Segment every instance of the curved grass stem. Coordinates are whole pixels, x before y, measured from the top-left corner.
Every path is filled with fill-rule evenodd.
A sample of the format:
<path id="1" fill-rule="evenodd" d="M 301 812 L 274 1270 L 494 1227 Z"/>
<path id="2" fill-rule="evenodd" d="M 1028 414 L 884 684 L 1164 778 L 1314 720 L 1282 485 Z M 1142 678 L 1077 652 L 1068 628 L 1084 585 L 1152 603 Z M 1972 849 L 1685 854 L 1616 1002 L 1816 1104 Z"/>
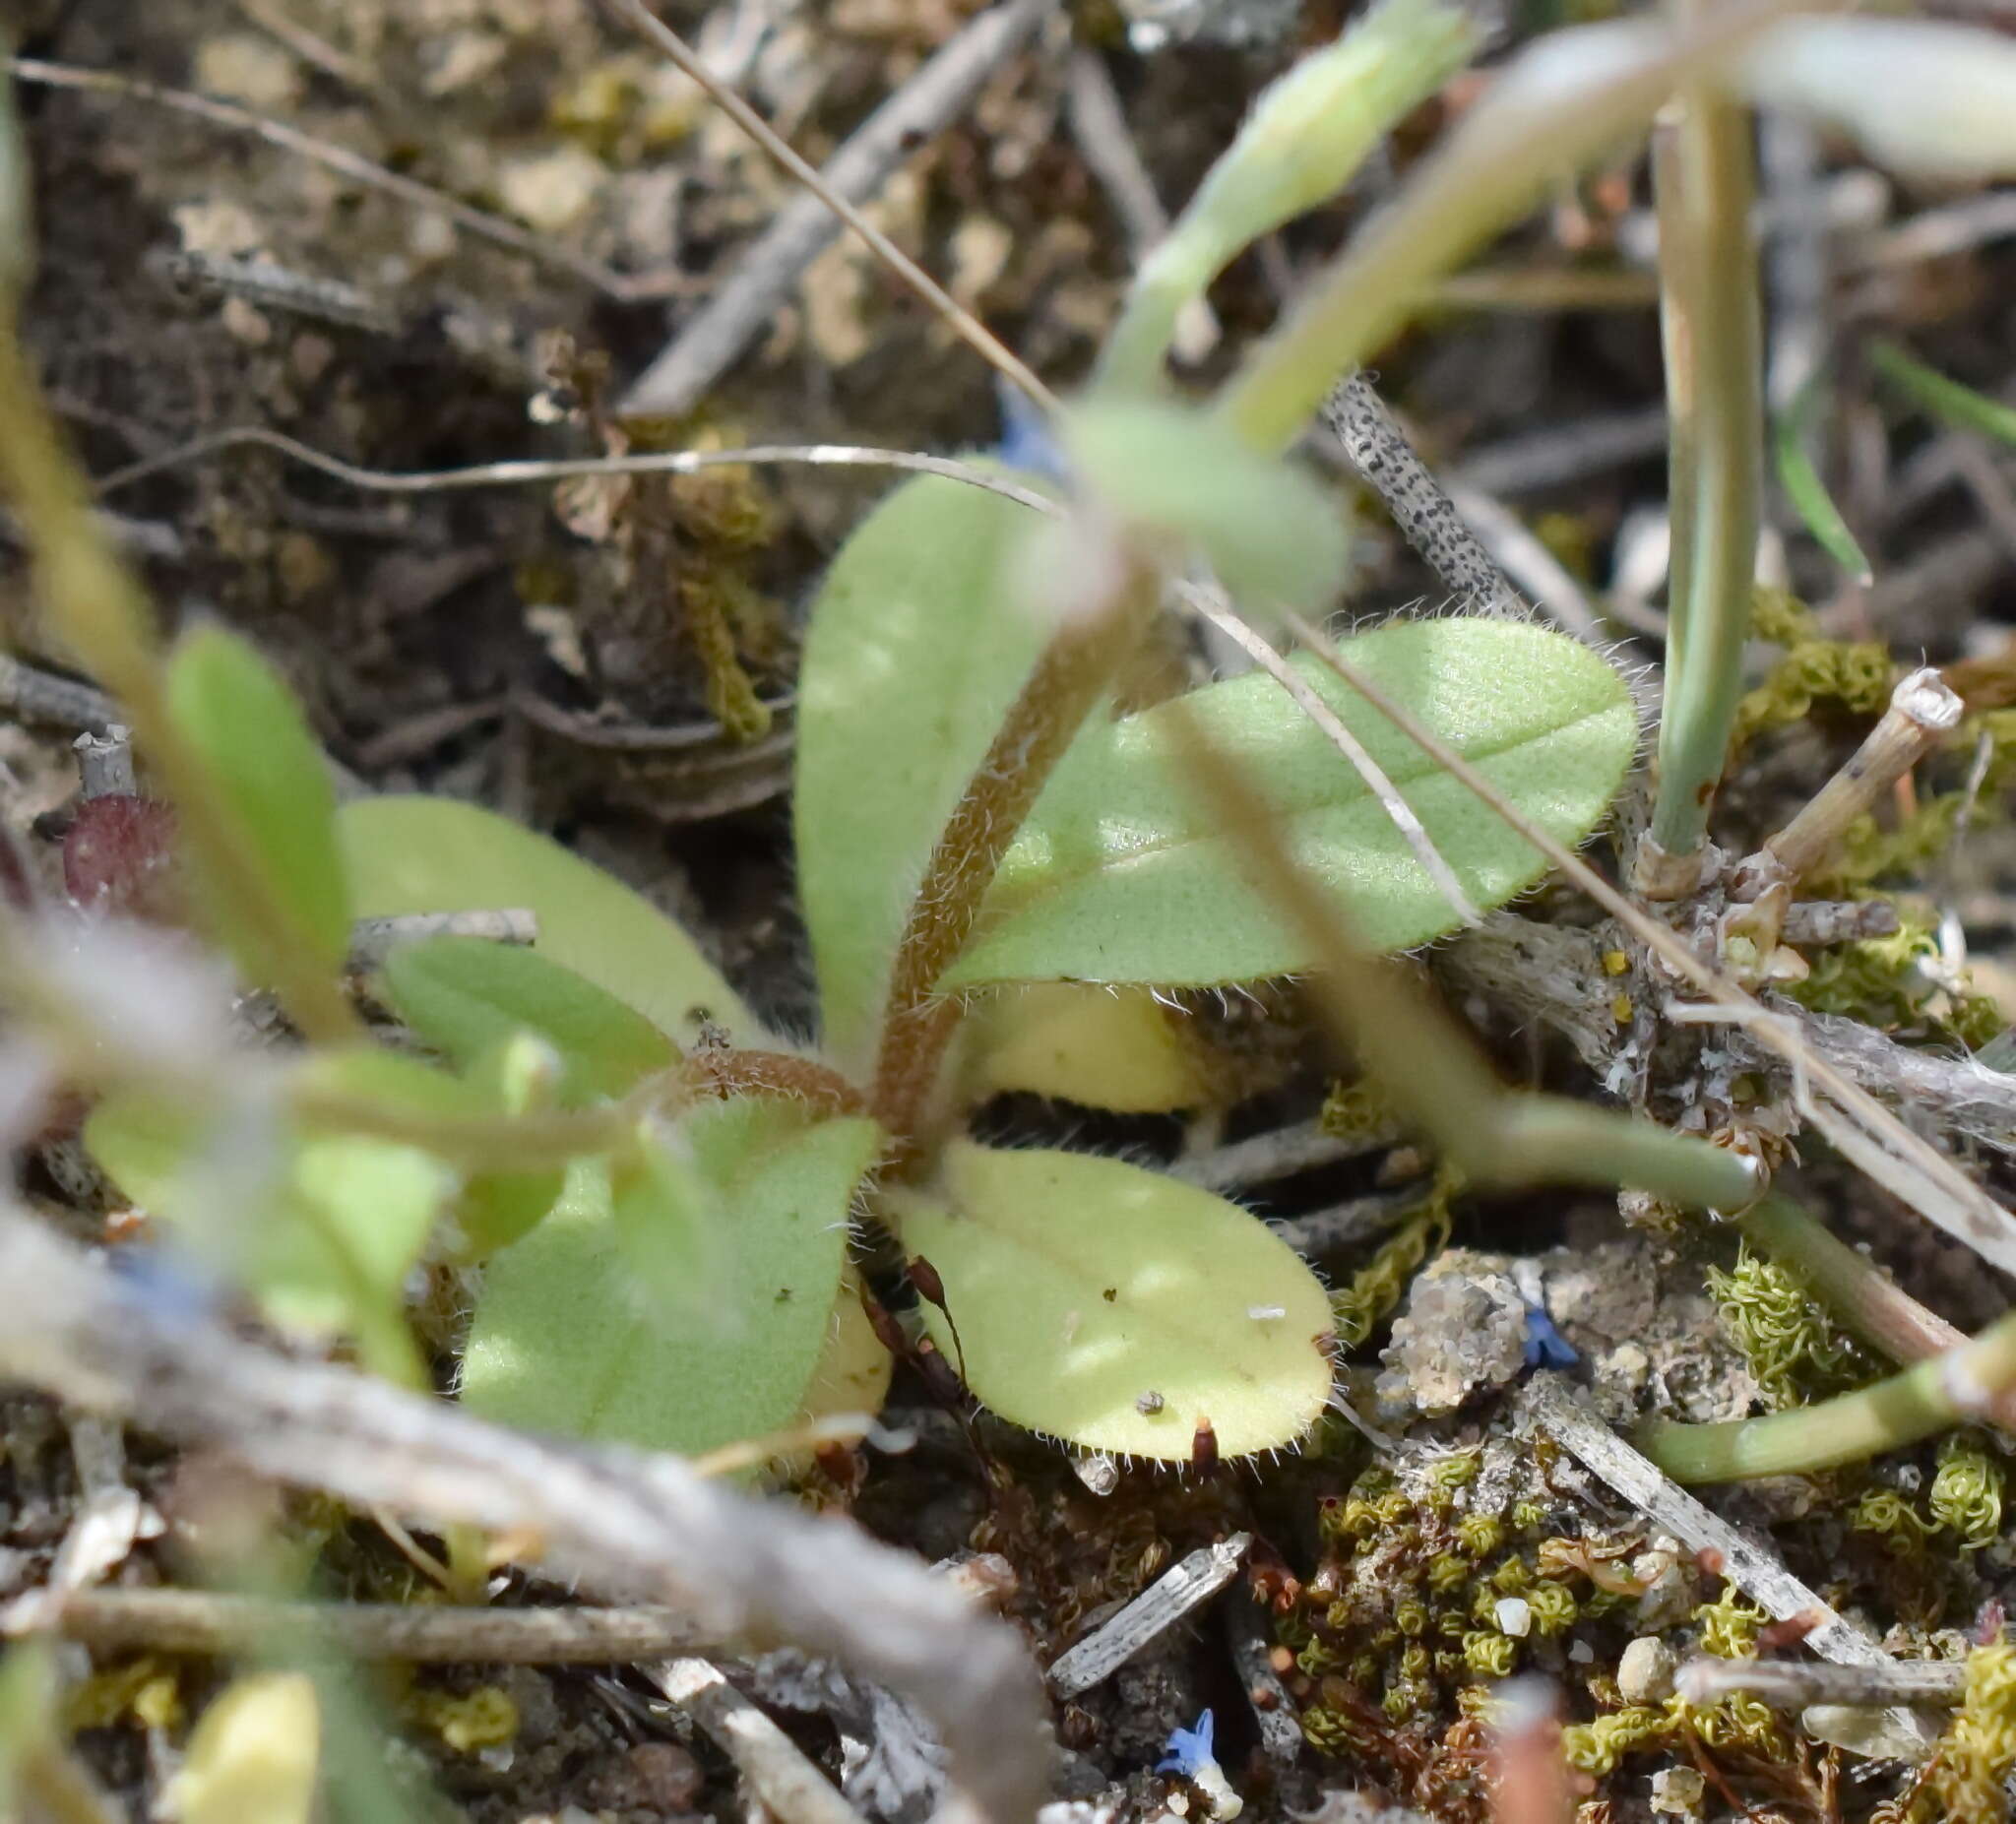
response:
<path id="1" fill-rule="evenodd" d="M 1507 1187 L 1547 1182 L 1639 1188 L 1687 1206 L 1736 1211 L 1755 1197 L 1760 1182 L 1751 1161 L 1696 1138 L 1563 1098 L 1514 1091 L 1500 1082 L 1482 1055 L 1408 966 L 1368 955 L 1354 938 L 1332 899 L 1296 863 L 1245 768 L 1218 750 L 1177 704 L 1163 711 L 1185 719 L 1179 754 L 1228 836 L 1245 852 L 1253 874 L 1321 964 L 1306 988 L 1328 1024 L 1407 1119 L 1425 1132 L 1474 1184 Z"/>
<path id="2" fill-rule="evenodd" d="M 1382 0 L 1337 41 L 1310 54 L 1259 97 L 1232 145 L 1214 163 L 1198 192 L 1167 235 L 1142 261 L 1116 326 L 1106 340 L 1098 370 L 1099 385 L 1143 390 L 1158 383 L 1179 317 L 1244 247 L 1344 188 L 1383 134 L 1464 64 L 1477 46 L 1477 31 L 1461 8 L 1441 0 Z"/>
<path id="3" fill-rule="evenodd" d="M 1265 452 L 1284 451 L 1308 423 L 1339 375 L 1370 359 L 1430 298 L 1437 278 L 1530 209 L 1564 174 L 1590 162 L 1644 126 L 1678 82 L 1725 57 L 1787 8 L 1784 0 L 1729 6 L 1699 25 L 1671 33 L 1633 21 L 1560 31 L 1521 53 L 1412 182 L 1404 198 L 1372 220 L 1275 332 L 1254 349 L 1220 394 L 1219 409 L 1244 439 Z"/>
<path id="4" fill-rule="evenodd" d="M 1727 1481 L 1784 1474 L 1814 1474 L 1911 1445 L 1943 1429 L 1980 1420 L 2016 1382 L 2016 1312 L 2010 1312 L 1971 1342 L 1923 1360 L 1900 1374 L 1836 1399 L 1763 1417 L 1705 1424 L 1656 1422 L 1641 1429 L 1634 1442 L 1665 1473 L 1681 1483 Z"/>

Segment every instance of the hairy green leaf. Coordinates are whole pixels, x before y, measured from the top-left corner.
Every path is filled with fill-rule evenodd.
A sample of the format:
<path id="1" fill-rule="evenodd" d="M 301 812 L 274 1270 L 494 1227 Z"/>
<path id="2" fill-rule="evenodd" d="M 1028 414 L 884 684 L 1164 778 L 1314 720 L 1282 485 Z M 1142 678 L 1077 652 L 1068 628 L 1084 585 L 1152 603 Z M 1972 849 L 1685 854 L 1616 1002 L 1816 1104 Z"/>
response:
<path id="1" fill-rule="evenodd" d="M 197 627 L 178 642 L 168 661 L 165 683 L 168 710 L 185 741 L 202 756 L 216 807 L 235 824 L 245 852 L 259 866 L 272 904 L 287 920 L 286 930 L 274 930 L 249 917 L 229 883 L 218 878 L 200 845 L 189 855 L 195 886 L 218 935 L 253 979 L 266 983 L 286 979 L 288 968 L 279 947 L 301 948 L 317 969 L 332 975 L 342 966 L 350 938 L 349 895 L 336 838 L 334 791 L 322 753 L 290 691 L 270 664 L 237 635 L 214 624 Z"/>
<path id="2" fill-rule="evenodd" d="M 526 1238 L 491 1261 L 477 1304 L 463 1376 L 465 1402 L 488 1417 L 537 1430 L 693 1453 L 763 1434 L 791 1422 L 825 1346 L 844 1264 L 848 1216 L 853 1189 L 878 1151 L 878 1129 L 859 1118 L 816 1123 L 787 1104 L 750 1097 L 697 1110 L 680 1125 L 702 1192 L 718 1279 L 706 1300 L 717 1321 L 669 1321 L 636 1284 L 635 1259 L 619 1230 L 606 1162 L 577 1162 L 558 1209 Z"/>
<path id="3" fill-rule="evenodd" d="M 1198 986 L 1289 974 L 1314 965 L 1302 942 L 1246 878 L 1240 856 L 1170 753 L 1167 713 L 1153 711 L 1087 729 L 1052 779 L 994 880 L 977 938 L 945 978 L 948 987 L 1036 978 Z M 1524 623 L 1462 617 L 1396 624 L 1346 642 L 1347 657 L 1562 842 L 1577 843 L 1596 825 L 1623 778 L 1638 739 L 1636 715 L 1622 682 L 1599 654 L 1565 636 Z M 1334 894 L 1360 941 L 1386 952 L 1419 944 L 1453 929 L 1457 918 L 1364 782 L 1271 678 L 1255 673 L 1208 687 L 1188 699 L 1207 732 L 1262 779 L 1295 857 Z M 1399 788 L 1475 904 L 1487 910 L 1534 884 L 1545 859 L 1330 672 L 1305 657 L 1296 662 Z"/>
<path id="4" fill-rule="evenodd" d="M 345 1135 L 303 1136 L 255 1111 L 213 1119 L 134 1094 L 109 1097 L 94 1110 L 84 1129 L 88 1149 L 120 1188 L 204 1262 L 253 1292 L 269 1318 L 284 1329 L 314 1334 L 379 1334 L 403 1306 L 404 1282 L 456 1187 L 455 1173 L 417 1147 Z"/>
<path id="5" fill-rule="evenodd" d="M 1292 1444 L 1316 1421 L 1330 1397 L 1329 1295 L 1293 1251 L 1246 1212 L 1214 1194 L 1121 1162 L 1062 1151 L 1001 1151 L 956 1141 L 946 1155 L 942 1205 L 927 1196 L 894 1199 L 905 1248 L 929 1260 L 943 1282 L 951 1320 L 927 1303 L 921 1314 L 934 1340 L 982 1401 L 1013 1422 L 1093 1448 L 1168 1461 L 1189 1461 L 1198 1428 L 1208 1421 L 1224 1456 L 1243 1455 Z"/>
<path id="6" fill-rule="evenodd" d="M 706 1317 L 708 1300 L 718 1294 L 724 1238 L 715 1214 L 716 1195 L 679 1131 L 645 1131 L 632 1155 L 610 1163 L 611 1213 L 614 1234 L 632 1270 L 633 1282 L 662 1318 L 686 1325 Z"/>
<path id="7" fill-rule="evenodd" d="M 1030 510 L 1003 497 L 940 477 L 922 476 L 903 484 L 856 529 L 829 571 L 812 609 L 800 673 L 794 824 L 800 894 L 815 959 L 827 1053 L 844 1068 L 864 1070 L 872 1058 L 891 967 L 909 905 L 933 844 L 1036 660 L 1046 634 L 1040 617 L 1018 606 L 1004 579 L 1012 554 L 1034 520 Z"/>
<path id="8" fill-rule="evenodd" d="M 680 927 L 621 882 L 543 837 L 472 804 L 421 795 L 361 799 L 341 808 L 339 828 L 359 917 L 450 911 L 528 910 L 537 918 L 536 952 L 614 994 L 664 1032 L 691 1042 L 704 1014 L 741 1043 L 774 1043 Z"/>
<path id="9" fill-rule="evenodd" d="M 561 1098 L 572 1102 L 622 1096 L 642 1078 L 676 1062 L 677 1050 L 661 1031 L 635 1009 L 576 972 L 532 951 L 479 939 L 445 935 L 395 948 L 383 972 L 393 1004 L 417 1034 L 446 1055 L 468 1065 L 515 1033 L 532 1033 L 550 1046 L 562 1062 Z"/>

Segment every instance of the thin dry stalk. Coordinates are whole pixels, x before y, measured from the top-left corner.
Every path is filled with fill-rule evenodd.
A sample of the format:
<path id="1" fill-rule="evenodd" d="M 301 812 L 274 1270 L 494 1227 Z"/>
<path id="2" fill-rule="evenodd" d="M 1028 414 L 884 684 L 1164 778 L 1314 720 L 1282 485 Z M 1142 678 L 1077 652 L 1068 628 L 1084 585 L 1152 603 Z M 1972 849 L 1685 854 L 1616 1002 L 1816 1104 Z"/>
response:
<path id="1" fill-rule="evenodd" d="M 1777 881 L 1798 881 L 1825 860 L 1852 821 L 1863 814 L 1957 726 L 1966 709 L 1962 698 L 1948 686 L 1937 669 L 1924 666 L 1897 683 L 1888 709 L 1860 746 L 1785 828 L 1767 842 L 1761 854 L 1739 867 L 1732 890 L 1737 898 L 1754 898 Z"/>
<path id="2" fill-rule="evenodd" d="M 550 1608 L 460 1607 L 405 1604 L 304 1603 L 204 1591 L 156 1589 L 33 1592 L 0 1612 L 0 1634 L 18 1638 L 48 1631 L 98 1650 L 133 1650 L 213 1656 L 268 1652 L 277 1641 L 306 1642 L 348 1658 L 416 1663 L 560 1665 L 614 1665 L 663 1657 L 700 1644 L 700 1633 L 688 1612 L 659 1605 Z"/>
<path id="3" fill-rule="evenodd" d="M 669 451 L 618 457 L 547 460 L 513 460 L 442 471 L 391 472 L 353 466 L 284 434 L 257 426 L 242 426 L 210 433 L 108 473 L 93 484 L 99 497 L 155 474 L 241 446 L 268 448 L 351 486 L 380 493 L 414 495 L 481 487 L 539 484 L 586 476 L 693 473 L 716 468 L 774 463 L 896 469 L 939 475 L 1005 496 L 1039 511 L 1054 510 L 1052 501 L 973 465 L 918 453 L 841 445 L 763 445 L 717 451 Z M 4 694 L 11 674 L 0 670 L 0 708 L 8 707 Z M 78 721 L 78 717 L 52 715 L 51 721 Z"/>
<path id="4" fill-rule="evenodd" d="M 1966 1662 L 1895 1662 L 1884 1665 L 1849 1665 L 1764 1660 L 1734 1660 L 1703 1655 L 1683 1662 L 1675 1671 L 1675 1689 L 1689 1704 L 1708 1705 L 1739 1692 L 1754 1695 L 1775 1709 L 1796 1711 L 1815 1704 L 1880 1709 L 1900 1704 L 1955 1706 L 1964 1698 L 1967 1674 Z"/>
<path id="5" fill-rule="evenodd" d="M 647 1676 L 677 1709 L 687 1713 L 736 1764 L 750 1793 L 780 1824 L 865 1824 L 864 1820 L 774 1721 L 726 1680 L 721 1669 L 702 1658 L 685 1658 L 647 1667 Z"/>
<path id="6" fill-rule="evenodd" d="M 706 354 L 688 345 L 699 323 L 655 361 L 619 407 L 623 416 L 668 415 L 683 411 L 750 339 L 799 271 L 833 238 L 836 218 L 987 361 L 1047 412 L 1058 403 L 1035 373 L 861 214 L 855 199 L 872 194 L 907 149 L 911 132 L 933 133 L 960 110 L 985 76 L 1034 31 L 1056 0 L 1006 0 L 957 34 L 837 154 L 825 174 L 812 167 L 641 0 L 605 0 L 613 12 L 655 44 L 808 193 L 787 206 L 745 262 L 752 274 L 729 318 L 726 305 L 736 286 L 726 286 L 699 321 L 711 324 Z"/>
<path id="7" fill-rule="evenodd" d="M 1186 605 L 1228 637 L 1286 690 L 1294 703 L 1350 763 L 1403 837 L 1418 861 L 1464 926 L 1475 927 L 1482 917 L 1451 866 L 1435 848 L 1419 818 L 1382 768 L 1308 681 L 1263 636 L 1228 608 L 1214 593 L 1185 583 L 1178 591 Z"/>

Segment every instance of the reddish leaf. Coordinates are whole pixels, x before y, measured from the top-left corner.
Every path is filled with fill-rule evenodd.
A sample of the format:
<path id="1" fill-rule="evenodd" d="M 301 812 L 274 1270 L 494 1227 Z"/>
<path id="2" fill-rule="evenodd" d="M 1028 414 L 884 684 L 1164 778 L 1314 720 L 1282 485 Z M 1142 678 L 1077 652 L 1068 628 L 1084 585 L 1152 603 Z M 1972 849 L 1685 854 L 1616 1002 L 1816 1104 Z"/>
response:
<path id="1" fill-rule="evenodd" d="M 173 810 L 166 802 L 118 792 L 81 802 L 62 846 L 65 885 L 74 903 L 86 911 L 108 912 L 162 924 L 182 923 L 184 901 Z"/>

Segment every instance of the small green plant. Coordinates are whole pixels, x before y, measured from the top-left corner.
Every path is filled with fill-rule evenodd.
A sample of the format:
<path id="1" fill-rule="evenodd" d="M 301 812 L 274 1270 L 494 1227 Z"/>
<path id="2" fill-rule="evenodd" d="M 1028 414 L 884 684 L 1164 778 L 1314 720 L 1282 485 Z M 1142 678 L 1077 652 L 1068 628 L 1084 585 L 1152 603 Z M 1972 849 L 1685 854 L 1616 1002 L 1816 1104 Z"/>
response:
<path id="1" fill-rule="evenodd" d="M 931 476 L 899 487 L 847 541 L 812 607 L 801 673 L 794 836 L 821 1015 L 813 1044 L 764 1031 L 672 922 L 558 847 L 467 804 L 401 797 L 336 805 L 305 722 L 279 679 L 239 639 L 200 629 L 158 655 L 144 603 L 98 538 L 9 333 L 0 354 L 0 470 L 35 536 L 40 588 L 57 630 L 126 705 L 155 779 L 175 808 L 194 912 L 252 986 L 272 992 L 307 1043 L 280 1061 L 144 1054 L 104 1030 L 73 976 L 37 975 L 37 929 L 11 930 L 10 988 L 75 1079 L 102 1093 L 86 1137 L 110 1176 L 277 1322 L 348 1340 L 385 1374 L 424 1377 L 406 1312 L 416 1268 L 479 1269 L 458 1378 L 470 1405 L 522 1424 L 695 1451 L 776 1432 L 804 1413 L 872 1407 L 886 1370 L 849 1271 L 849 1229 L 862 1216 L 894 1237 L 923 1297 L 921 1323 L 979 1398 L 1022 1425 L 1109 1451 L 1172 1462 L 1292 1445 L 1328 1403 L 1336 1317 L 1325 1289 L 1282 1241 L 1233 1204 L 1134 1164 L 1056 1149 L 1007 1151 L 971 1138 L 969 1115 L 993 1089 L 1093 1096 L 1081 1062 L 1103 1034 L 1115 1108 L 1183 1105 L 1205 1093 L 1141 1020 L 1140 992 L 1316 973 L 1315 995 L 1395 1105 L 1471 1184 L 1623 1183 L 1683 1204 L 1740 1207 L 1762 1182 L 1750 1161 L 1695 1138 L 1562 1099 L 1509 1094 L 1390 954 L 1425 944 L 1524 890 L 1602 819 L 1638 747 L 1636 709 L 1602 654 L 1535 624 L 1464 617 L 1394 623 L 1292 661 L 1356 754 L 1344 758 L 1273 678 L 1235 677 L 1121 718 L 1104 707 L 1171 584 L 1202 563 L 1255 617 L 1319 615 L 1332 605 L 1346 554 L 1339 511 L 1288 452 L 1340 373 L 1375 351 L 1442 269 L 1519 216 L 1561 173 L 1636 132 L 1677 87 L 1686 105 L 1661 182 L 1676 391 L 1674 604 L 1648 894 L 1684 899 L 1703 879 L 1706 824 L 1736 712 L 1760 458 L 1746 125 L 1724 72 L 1762 21 L 1732 11 L 1682 31 L 1604 26 L 1556 34 L 1516 61 L 1431 160 L 1201 409 L 1161 397 L 1167 326 L 1240 247 L 1343 184 L 1386 127 L 1462 64 L 1475 38 L 1445 0 L 1391 0 L 1272 91 L 1145 274 L 1090 393 L 1054 417 L 1067 486 L 1020 475 L 1013 495 Z M 380 1043 L 340 985 L 353 918 L 510 908 L 537 919 L 530 951 L 437 935 L 395 952 L 374 985 L 426 1055 Z M 1665 1457 L 1709 1478 L 1793 1454 L 1787 1430 L 1670 1428 Z M 1887 1437 L 1879 1390 L 1850 1399 L 1832 1462 Z M 1911 1382 L 1923 1429 L 1951 1419 L 1926 1371 Z M 1031 1038 L 1021 1012 L 1070 1026 L 1069 1057 Z M 1999 1332 L 1981 1362 L 2007 1378 Z"/>

